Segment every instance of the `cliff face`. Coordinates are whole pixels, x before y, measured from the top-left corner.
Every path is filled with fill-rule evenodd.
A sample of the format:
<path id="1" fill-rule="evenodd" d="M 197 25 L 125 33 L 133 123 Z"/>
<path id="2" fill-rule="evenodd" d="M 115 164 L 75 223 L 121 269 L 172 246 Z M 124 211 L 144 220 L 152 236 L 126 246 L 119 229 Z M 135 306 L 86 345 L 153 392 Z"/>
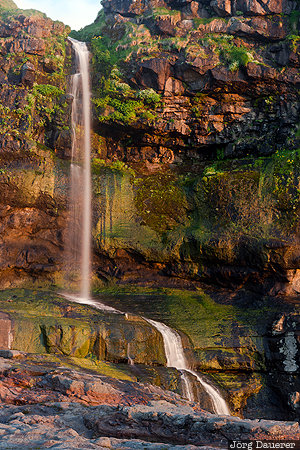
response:
<path id="1" fill-rule="evenodd" d="M 297 89 L 299 85 L 299 40 L 297 36 L 298 17 L 296 1 L 196 1 L 178 2 L 150 1 L 140 2 L 105 0 L 103 4 L 104 8 L 91 30 L 87 26 L 85 37 L 90 33 L 103 36 L 92 41 L 98 70 L 97 86 L 103 92 L 98 92 L 97 113 L 102 124 L 120 123 L 120 135 L 115 137 L 118 144 L 119 155 L 125 155 L 127 161 L 169 162 L 196 158 L 215 157 L 218 151 L 225 157 L 240 157 L 248 154 L 265 155 L 285 146 L 295 146 L 295 131 L 298 120 Z M 116 101 L 121 95 L 127 104 L 122 106 Z M 131 125 L 132 131 L 122 128 L 123 123 Z M 105 68 L 100 68 L 100 62 L 106 62 Z M 160 97 L 154 95 L 150 89 L 154 90 Z"/>
<path id="2" fill-rule="evenodd" d="M 211 288 L 213 303 L 203 295 L 185 299 L 183 290 L 177 292 L 175 306 L 168 299 L 165 309 L 172 308 L 176 329 L 183 327 L 192 342 L 195 367 L 219 372 L 214 377 L 227 389 L 231 385 L 232 409 L 240 412 L 251 394 L 258 393 L 247 405 L 249 416 L 255 416 L 258 403 L 268 409 L 274 386 L 295 415 L 299 405 L 299 382 L 296 377 L 299 348 L 298 318 L 292 307 L 286 307 L 287 315 L 280 318 L 274 333 L 270 328 L 279 313 L 268 306 L 274 300 L 270 295 L 261 300 L 261 293 L 297 295 L 299 291 L 299 271 L 300 153 L 297 148 L 299 60 L 296 2 L 227 1 L 177 2 L 116 2 L 106 1 L 95 23 L 80 32 L 79 37 L 91 39 L 94 102 L 93 147 L 93 210 L 94 270 L 100 280 L 199 288 L 199 281 L 219 285 L 218 289 Z M 67 164 L 62 160 L 70 157 L 70 108 L 72 100 L 66 93 L 67 75 L 71 64 L 70 51 L 64 40 L 70 30 L 38 13 L 26 13 L 0 1 L 0 189 L 0 276 L 2 287 L 19 284 L 29 279 L 54 281 L 62 260 L 67 186 Z M 50 322 L 46 324 L 37 320 L 38 333 L 33 334 L 39 343 L 41 328 L 46 350 L 66 352 L 65 343 L 77 339 L 75 330 Z M 86 356 L 97 340 L 98 330 L 89 330 L 89 337 L 68 352 Z M 229 371 L 243 372 L 237 396 L 235 382 L 223 375 Z M 119 348 L 115 361 L 128 357 L 128 347 Z M 19 339 L 21 349 L 27 321 L 21 321 Z M 119 344 L 103 338 L 112 355 Z M 142 356 L 139 340 L 130 352 Z M 154 304 L 154 298 L 149 301 L 142 296 L 142 303 Z M 95 357 L 104 357 L 100 347 Z M 269 380 L 262 390 L 263 377 Z M 199 314 L 195 329 L 195 311 Z"/>
<path id="3" fill-rule="evenodd" d="M 232 286 L 249 284 L 252 288 L 295 293 L 298 288 L 299 250 L 298 239 L 299 185 L 298 119 L 299 111 L 299 46 L 297 5 L 294 1 L 270 2 L 247 1 L 137 2 L 106 0 L 95 22 L 74 36 L 91 41 L 95 116 L 94 129 L 102 141 L 95 139 L 95 197 L 95 246 L 101 259 L 97 272 L 105 278 L 137 279 L 150 273 L 219 283 Z"/>
<path id="4" fill-rule="evenodd" d="M 65 39 L 69 31 L 62 23 L 52 21 L 43 14 L 36 11 L 22 11 L 10 4 L 1 2 L 0 9 L 0 161 L 0 181 L 1 197 L 0 201 L 1 235 L 0 242 L 1 252 L 0 261 L 1 275 L 4 285 L 20 281 L 29 275 L 35 277 L 53 270 L 59 260 L 62 247 L 61 231 L 62 219 L 58 217 L 58 212 L 64 208 L 64 177 L 61 164 L 55 156 L 54 149 L 58 155 L 62 147 L 66 150 L 66 142 L 70 141 L 69 120 L 69 100 L 65 94 L 66 86 L 66 67 L 67 63 Z"/>

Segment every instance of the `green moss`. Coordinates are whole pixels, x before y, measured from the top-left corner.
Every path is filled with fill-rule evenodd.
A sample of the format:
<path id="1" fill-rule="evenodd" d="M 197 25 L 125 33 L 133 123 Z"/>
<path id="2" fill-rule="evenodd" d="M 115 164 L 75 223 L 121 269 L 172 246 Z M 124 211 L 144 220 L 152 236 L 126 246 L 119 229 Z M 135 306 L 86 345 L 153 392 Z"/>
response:
<path id="1" fill-rule="evenodd" d="M 138 25 L 133 19 L 125 23 L 119 24 L 117 28 L 113 30 L 106 24 L 104 15 L 101 13 L 93 25 L 76 33 L 73 32 L 73 37 L 81 39 L 84 37 L 91 41 L 91 46 L 93 66 L 93 70 L 96 75 L 96 79 L 94 83 L 95 89 L 93 100 L 99 122 L 117 122 L 128 125 L 139 120 L 145 123 L 149 124 L 155 120 L 155 110 L 160 102 L 160 97 L 155 91 L 151 90 L 137 91 L 125 82 L 123 73 L 124 67 L 124 62 L 136 51 L 140 51 L 143 40 L 148 39 L 149 31 L 142 25 Z"/>
<path id="2" fill-rule="evenodd" d="M 39 94 L 40 94 L 45 97 L 52 98 L 56 98 L 60 97 L 64 93 L 62 90 L 55 86 L 47 84 L 45 85 L 36 85 L 38 84 L 34 85 L 32 93 L 35 97 L 36 96 Z"/>
<path id="3" fill-rule="evenodd" d="M 65 313 L 65 309 L 71 304 L 63 297 L 50 290 L 49 291 L 24 289 L 8 289 L 6 290 L 0 291 L 0 306 L 2 311 L 8 312 L 15 312 L 24 318 L 41 317 L 64 317 Z M 91 317 L 96 313 L 101 315 L 101 313 L 84 305 L 76 304 L 72 304 L 72 309 L 74 313 L 74 317 L 80 317 L 86 313 Z"/>
<path id="4" fill-rule="evenodd" d="M 295 10 L 293 11 L 292 11 L 289 17 L 291 30 L 293 32 L 297 32 L 298 35 L 298 26 L 300 15 L 300 14 L 299 10 Z"/>
<path id="5" fill-rule="evenodd" d="M 61 107 L 58 103 L 59 98 L 63 92 L 66 84 L 65 59 L 66 54 L 65 41 L 69 29 L 62 26 L 63 31 L 58 37 L 54 30 L 50 37 L 44 38 L 45 50 L 45 56 L 43 60 L 38 55 L 30 54 L 21 51 L 14 54 L 5 55 L 10 69 L 10 75 L 15 74 L 15 78 L 19 74 L 23 64 L 28 61 L 34 65 L 35 69 L 35 77 L 38 82 L 32 89 L 26 88 L 19 84 L 10 84 L 9 89 L 15 91 L 15 102 L 4 110 L 0 107 L 0 113 L 1 131 L 26 140 L 42 140 L 44 135 L 46 140 L 53 127 L 53 123 L 61 111 Z M 1 18 L 13 26 L 20 24 L 19 14 L 23 16 L 23 11 L 18 9 Z M 50 64 L 52 72 L 48 72 L 44 71 L 44 65 Z M 24 13 L 26 15 L 32 15 L 36 13 L 29 10 Z"/>
<path id="6" fill-rule="evenodd" d="M 135 381 L 136 379 L 125 370 L 120 369 L 118 365 L 97 360 L 93 357 L 83 358 L 69 357 L 67 360 L 70 366 L 82 368 L 90 370 L 102 375 L 107 376 L 121 380 L 128 381 Z"/>
<path id="7" fill-rule="evenodd" d="M 152 9 L 152 14 L 154 18 L 164 16 L 170 16 L 170 17 L 179 15 L 178 16 L 180 17 L 180 11 L 174 9 L 170 9 L 163 7 L 156 7 Z"/>
<path id="8" fill-rule="evenodd" d="M 41 16 L 45 18 L 47 17 L 47 15 L 37 10 L 33 9 L 21 9 L 16 6 L 15 3 L 9 0 L 3 0 L 5 6 L 1 8 L 1 4 L 0 7 L 0 16 L 2 20 L 14 20 L 14 16 L 17 15 L 21 15 L 21 14 L 27 17 L 30 16 L 36 15 Z"/>
<path id="9" fill-rule="evenodd" d="M 141 100 L 145 103 L 150 105 L 152 104 L 157 105 L 160 103 L 161 99 L 161 95 L 159 94 L 151 88 L 143 90 L 141 90 L 136 93 L 136 97 Z"/>
<path id="10" fill-rule="evenodd" d="M 225 35 L 219 38 L 215 37 L 213 39 L 216 44 L 216 49 L 225 62 L 228 64 L 230 70 L 233 71 L 237 70 L 241 66 L 246 66 L 250 62 L 254 61 L 254 57 L 247 47 L 243 46 L 244 45 L 237 46 L 236 43 L 231 42 L 233 36 L 227 36 Z"/>
<path id="11" fill-rule="evenodd" d="M 135 174 L 134 170 L 121 161 L 114 161 L 110 163 L 107 162 L 98 158 L 94 158 L 92 162 L 92 169 L 93 173 L 99 175 L 104 174 L 108 172 L 110 172 L 122 175 L 129 175 L 134 177 L 136 175 Z"/>
<path id="12" fill-rule="evenodd" d="M 135 201 L 136 208 L 144 223 L 151 228 L 159 233 L 164 233 L 186 220 L 186 212 L 187 204 L 184 194 L 176 182 L 176 177 L 169 173 L 160 173 L 144 177 L 136 178 L 134 182 L 136 192 Z"/>
<path id="13" fill-rule="evenodd" d="M 143 287 L 119 286 L 109 288 L 104 288 L 97 291 L 104 303 L 112 305 L 122 310 L 129 310 L 133 313 L 164 322 L 171 327 L 184 333 L 191 341 L 197 356 L 197 366 L 207 370 L 243 370 L 248 371 L 265 369 L 263 338 L 264 328 L 281 309 L 266 298 L 262 299 L 260 304 L 252 307 L 236 306 L 218 303 L 200 288 L 195 291 L 189 291 L 177 289 L 152 289 Z M 187 339 L 183 339 L 184 345 L 188 346 Z"/>
<path id="14" fill-rule="evenodd" d="M 134 171 L 121 162 L 105 163 L 104 160 L 95 159 L 93 165 L 95 192 L 99 217 L 95 230 L 95 237 L 100 247 L 113 254 L 115 248 L 134 249 L 151 261 L 173 261 L 177 271 L 181 274 L 181 264 L 187 264 L 182 271 L 197 279 L 205 277 L 205 267 L 212 261 L 221 261 L 225 264 L 233 265 L 240 264 L 241 253 L 246 251 L 253 264 L 266 268 L 272 251 L 266 247 L 266 242 L 271 239 L 281 239 L 285 241 L 293 237 L 296 230 L 300 205 L 299 184 L 299 156 L 297 152 L 285 151 L 263 158 L 239 160 L 226 160 L 220 148 L 216 161 L 187 168 L 190 172 L 179 173 L 173 168 L 172 172 L 165 169 L 147 175 L 136 167 Z"/>
<path id="15" fill-rule="evenodd" d="M 114 63 L 118 57 L 112 56 L 111 52 L 107 49 L 105 51 L 94 48 L 94 64 L 100 72 L 99 86 L 93 99 L 99 122 L 104 122 L 115 121 L 124 124 L 129 124 L 138 120 L 146 120 L 149 122 L 155 118 L 154 112 L 160 101 L 160 96 L 154 90 L 150 89 L 135 92 L 128 84 L 123 82 L 121 76 L 121 72 Z"/>
<path id="16" fill-rule="evenodd" d="M 224 18 L 222 18 L 218 16 L 214 16 L 216 17 L 204 18 L 193 18 L 194 27 L 197 28 L 200 26 L 198 25 L 204 25 L 208 24 L 217 19 L 220 20 L 226 21 L 226 22 L 230 19 Z"/>
<path id="17" fill-rule="evenodd" d="M 288 36 L 288 39 L 290 43 L 291 48 L 293 52 L 297 52 L 297 49 L 300 42 L 300 36 L 292 34 Z"/>
<path id="18" fill-rule="evenodd" d="M 0 9 L 7 9 L 12 10 L 17 9 L 17 5 L 15 4 L 13 0 L 1 0 L 0 3 Z"/>
<path id="19" fill-rule="evenodd" d="M 248 399 L 252 396 L 258 393 L 262 388 L 264 384 L 264 379 L 262 374 L 256 372 L 244 374 L 238 374 L 228 373 L 224 372 L 219 372 L 211 373 L 210 375 L 214 381 L 219 386 L 226 392 L 229 402 L 231 411 L 238 413 L 241 413 L 243 408 L 245 407 Z"/>

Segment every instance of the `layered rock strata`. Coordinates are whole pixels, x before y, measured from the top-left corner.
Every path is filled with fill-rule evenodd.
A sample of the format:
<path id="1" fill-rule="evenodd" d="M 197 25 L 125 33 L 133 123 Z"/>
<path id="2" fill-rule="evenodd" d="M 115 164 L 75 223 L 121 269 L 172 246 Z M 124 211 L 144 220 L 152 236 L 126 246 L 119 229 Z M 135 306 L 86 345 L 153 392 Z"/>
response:
<path id="1" fill-rule="evenodd" d="M 4 286 L 27 278 L 34 279 L 53 272 L 60 260 L 63 242 L 62 241 L 63 220 L 60 216 L 64 208 L 66 183 L 61 163 L 55 158 L 54 149 L 59 156 L 60 150 L 70 148 L 70 100 L 66 94 L 67 73 L 70 60 L 67 56 L 66 44 L 65 40 L 70 30 L 59 22 L 54 22 L 38 11 L 30 10 L 20 10 L 12 4 L 0 3 L 0 163 L 0 184 L 1 194 L 0 205 L 1 229 L 0 246 L 1 250 L 0 263 L 0 271 Z"/>
<path id="2" fill-rule="evenodd" d="M 29 364 L 26 371 L 20 374 L 17 365 L 1 358 L 1 379 L 0 394 L 2 406 L 0 416 L 1 448 L 18 448 L 21 433 L 22 445 L 36 445 L 42 448 L 50 445 L 62 448 L 142 448 L 157 449 L 162 447 L 177 449 L 188 447 L 192 449 L 204 445 L 210 448 L 219 448 L 227 445 L 228 439 L 260 439 L 295 440 L 299 439 L 299 425 L 294 422 L 278 422 L 262 420 L 243 420 L 231 417 L 219 417 L 197 409 L 174 394 L 166 393 L 160 389 L 149 386 L 144 387 L 136 383 L 120 382 L 107 378 L 80 373 L 62 368 L 55 369 L 42 365 L 42 361 L 34 367 Z"/>
<path id="3" fill-rule="evenodd" d="M 100 14 L 94 25 L 94 35 L 103 37 L 94 42 L 96 61 L 106 58 L 107 67 L 96 78 L 96 83 L 100 82 L 102 93 L 98 93 L 103 100 L 96 104 L 103 130 L 114 137 L 108 148 L 111 157 L 116 154 L 128 161 L 168 162 L 215 157 L 218 149 L 228 157 L 271 153 L 285 145 L 295 145 L 295 132 L 298 122 L 299 51 L 297 6 L 295 1 L 286 0 L 279 2 L 257 2 L 192 1 L 181 4 L 172 1 L 140 2 L 106 0 L 103 4 L 104 14 Z M 133 104 L 134 94 L 153 108 L 152 116 Z M 121 95 L 128 105 L 127 109 L 110 100 L 109 96 L 116 99 Z M 101 78 L 105 70 L 112 79 L 110 91 Z M 119 55 L 118 66 L 121 72 L 109 72 L 116 60 L 114 52 Z M 148 93 L 150 88 L 161 95 L 161 103 Z M 109 131 L 112 124 L 119 124 L 119 132 Z M 89 27 L 81 33 L 81 37 L 89 37 Z M 110 53 L 104 55 L 104 44 Z"/>

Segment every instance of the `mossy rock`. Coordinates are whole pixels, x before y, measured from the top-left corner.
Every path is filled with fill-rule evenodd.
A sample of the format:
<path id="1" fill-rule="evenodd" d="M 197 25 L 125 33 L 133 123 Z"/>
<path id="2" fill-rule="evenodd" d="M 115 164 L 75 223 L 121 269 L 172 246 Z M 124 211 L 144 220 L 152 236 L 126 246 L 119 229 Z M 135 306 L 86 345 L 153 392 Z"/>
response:
<path id="1" fill-rule="evenodd" d="M 143 319 L 131 321 L 122 314 L 105 313 L 87 306 L 71 303 L 52 292 L 23 290 L 12 290 L 0 291 L 0 310 L 9 314 L 13 324 L 13 333 L 12 348 L 17 350 L 35 353 L 51 352 L 74 357 L 85 357 L 90 354 L 96 358 L 114 362 L 121 362 L 128 361 L 128 348 L 130 344 L 130 356 L 136 363 L 153 364 L 165 364 L 165 359 L 163 343 L 161 335 Z"/>

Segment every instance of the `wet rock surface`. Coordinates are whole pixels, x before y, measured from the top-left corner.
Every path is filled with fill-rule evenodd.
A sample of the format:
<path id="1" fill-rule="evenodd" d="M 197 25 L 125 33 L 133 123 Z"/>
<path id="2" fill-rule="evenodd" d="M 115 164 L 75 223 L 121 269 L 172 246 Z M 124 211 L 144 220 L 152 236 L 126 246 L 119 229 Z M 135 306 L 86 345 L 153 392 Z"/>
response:
<path id="1" fill-rule="evenodd" d="M 92 68 L 94 92 L 94 132 L 103 138 L 95 147 L 97 154 L 94 163 L 94 199 L 95 223 L 94 230 L 95 266 L 100 279 L 106 281 L 113 279 L 121 283 L 143 281 L 147 284 L 186 286 L 186 279 L 235 288 L 241 286 L 273 294 L 284 293 L 296 296 L 299 245 L 297 219 L 299 204 L 298 138 L 297 133 L 299 109 L 299 41 L 297 37 L 299 22 L 296 3 L 288 0 L 280 2 L 206 1 L 180 3 L 155 1 L 137 2 L 108 0 L 93 25 L 76 34 L 78 38 L 90 40 L 94 61 Z"/>
<path id="2" fill-rule="evenodd" d="M 100 280 L 158 286 L 198 288 L 200 281 L 236 289 L 245 286 L 255 293 L 283 294 L 297 299 L 299 291 L 299 155 L 297 151 L 299 41 L 296 36 L 298 20 L 295 1 L 235 1 L 187 2 L 183 4 L 121 1 L 104 1 L 106 19 L 99 15 L 100 32 L 110 40 L 114 51 L 123 58 L 112 80 L 105 74 L 119 102 L 96 104 L 93 139 L 94 163 L 94 268 Z M 35 313 L 25 304 L 3 309 L 0 319 L 3 351 L 0 394 L 3 402 L 1 448 L 20 448 L 20 432 L 23 444 L 64 448 L 161 448 L 162 444 L 154 444 L 149 441 L 170 442 L 169 448 L 205 445 L 224 446 L 231 437 L 299 438 L 297 425 L 293 424 L 214 417 L 158 388 L 141 386 L 132 381 L 145 379 L 180 392 L 177 373 L 158 366 L 165 364 L 161 337 L 144 322 L 135 317 L 105 318 L 96 314 L 84 321 L 82 312 L 72 306 L 58 306 L 47 316 L 44 303 Z M 66 77 L 70 68 L 70 51 L 64 41 L 69 30 L 37 13 L 29 16 L 19 11 L 0 20 L 0 190 L 0 279 L 2 287 L 15 286 L 29 280 L 56 282 L 63 258 L 68 166 L 63 160 L 70 157 L 70 110 L 73 99 L 66 95 Z M 209 311 L 210 318 L 220 318 L 220 327 L 208 324 L 202 344 L 195 345 L 194 367 L 214 372 L 215 381 L 230 393 L 232 409 L 254 418 L 268 413 L 270 418 L 296 418 L 299 411 L 299 316 L 283 304 L 284 315 L 271 318 L 266 307 L 259 313 L 269 322 L 252 330 L 234 319 L 228 332 L 229 314 L 223 323 L 215 305 Z M 109 380 L 90 373 L 60 367 L 44 360 L 28 362 L 22 352 L 47 352 L 69 358 L 69 362 L 105 359 L 112 364 L 133 361 L 138 364 L 129 371 L 113 367 L 115 376 L 123 381 Z M 193 315 L 201 309 L 202 297 L 192 304 Z M 241 292 L 240 306 L 247 311 L 249 304 Z M 98 85 L 103 74 L 94 70 L 94 85 Z M 242 381 L 237 385 L 230 371 L 239 372 Z M 132 116 L 132 104 L 144 102 Z M 189 354 L 193 354 L 188 337 L 184 337 Z M 139 363 L 159 365 L 139 368 Z M 99 64 L 106 71 L 111 63 Z M 8 305 L 16 299 L 6 298 Z"/>
<path id="3" fill-rule="evenodd" d="M 184 396 L 186 392 L 179 371 L 165 367 L 166 363 L 162 337 L 142 316 L 163 322 L 175 329 L 180 330 L 185 354 L 190 367 L 200 374 L 208 383 L 214 385 L 226 400 L 233 414 L 252 419 L 259 417 L 277 420 L 296 419 L 299 406 L 298 393 L 300 388 L 297 373 L 299 349 L 299 315 L 296 308 L 274 298 L 263 299 L 243 291 L 238 294 L 226 291 L 184 291 L 175 289 L 149 290 L 135 287 L 133 294 L 128 287 L 115 293 L 102 291 L 99 295 L 103 303 L 132 313 L 120 314 L 103 311 L 70 302 L 50 291 L 37 291 L 20 289 L 2 291 L 0 306 L 2 322 L 2 348 L 0 355 L 15 361 L 22 357 L 22 351 L 37 355 L 46 353 L 58 363 L 66 358 L 71 367 L 77 367 L 112 376 L 122 380 L 134 380 L 159 386 Z M 206 410 L 213 411 L 211 399 L 194 377 L 190 377 L 191 389 L 195 400 Z M 56 379 L 64 385 L 64 376 Z M 75 380 L 73 386 L 83 386 Z M 289 311 L 282 315 L 282 309 Z"/>
<path id="4" fill-rule="evenodd" d="M 143 319 L 138 316 L 99 311 L 84 305 L 73 304 L 61 297 L 49 292 L 20 291 L 8 290 L 4 300 L 2 297 L 2 309 L 6 311 L 3 315 L 3 345 L 4 349 L 30 352 L 35 353 L 50 353 L 82 358 L 89 356 L 97 359 L 118 363 L 128 363 L 129 354 L 134 363 L 154 365 L 165 365 L 165 358 L 162 338 L 160 334 Z"/>

